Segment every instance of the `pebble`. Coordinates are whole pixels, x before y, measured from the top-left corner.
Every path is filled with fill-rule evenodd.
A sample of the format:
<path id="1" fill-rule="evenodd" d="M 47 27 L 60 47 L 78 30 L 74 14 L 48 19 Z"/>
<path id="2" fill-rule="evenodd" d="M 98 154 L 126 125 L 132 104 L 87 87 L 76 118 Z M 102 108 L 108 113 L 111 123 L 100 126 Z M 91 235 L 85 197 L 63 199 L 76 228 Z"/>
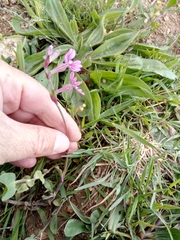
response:
<path id="1" fill-rule="evenodd" d="M 0 0 L 0 3 L 4 5 L 8 5 L 17 3 L 17 0 Z"/>

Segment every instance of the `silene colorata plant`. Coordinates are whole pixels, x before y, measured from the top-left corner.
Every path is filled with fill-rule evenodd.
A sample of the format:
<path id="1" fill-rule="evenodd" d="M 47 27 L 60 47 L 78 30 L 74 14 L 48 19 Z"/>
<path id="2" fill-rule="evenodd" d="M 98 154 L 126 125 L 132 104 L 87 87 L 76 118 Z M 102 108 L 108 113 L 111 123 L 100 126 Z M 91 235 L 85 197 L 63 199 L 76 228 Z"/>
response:
<path id="1" fill-rule="evenodd" d="M 169 46 L 159 47 L 155 43 L 147 44 L 145 40 L 151 34 L 152 26 L 156 26 L 157 14 L 164 14 L 172 7 L 176 5 L 176 1 L 169 0 L 166 8 L 159 12 L 160 1 L 154 1 L 145 8 L 142 0 L 123 1 L 105 0 L 92 2 L 96 6 L 93 11 L 86 12 L 84 1 L 58 0 L 20 0 L 26 10 L 30 20 L 24 19 L 23 15 L 16 15 L 11 22 L 16 33 L 25 38 L 17 46 L 17 62 L 18 68 L 33 77 L 48 89 L 52 100 L 56 105 L 60 112 L 59 101 L 75 119 L 82 131 L 83 138 L 80 142 L 80 148 L 74 153 L 56 161 L 51 161 L 41 158 L 30 174 L 22 170 L 15 174 L 14 169 L 3 166 L 0 177 L 0 181 L 4 186 L 2 193 L 2 201 L 7 210 L 2 213 L 2 237 L 4 239 L 10 225 L 12 240 L 25 239 L 27 216 L 31 210 L 12 208 L 11 203 L 18 204 L 25 202 L 27 206 L 35 210 L 43 225 L 37 234 L 33 233 L 27 240 L 43 239 L 43 234 L 47 234 L 49 239 L 54 240 L 58 238 L 60 233 L 66 239 L 76 239 L 77 235 L 80 239 L 103 240 L 117 239 L 124 240 L 132 239 L 179 240 L 180 235 L 179 224 L 180 209 L 179 204 L 180 148 L 179 144 L 180 114 L 179 105 L 180 83 L 179 85 L 180 57 L 170 53 Z M 89 14 L 87 23 L 81 23 L 82 19 L 87 19 L 84 13 Z M 9 223 L 13 216 L 13 226 Z M 51 209 L 50 214 L 46 209 Z"/>

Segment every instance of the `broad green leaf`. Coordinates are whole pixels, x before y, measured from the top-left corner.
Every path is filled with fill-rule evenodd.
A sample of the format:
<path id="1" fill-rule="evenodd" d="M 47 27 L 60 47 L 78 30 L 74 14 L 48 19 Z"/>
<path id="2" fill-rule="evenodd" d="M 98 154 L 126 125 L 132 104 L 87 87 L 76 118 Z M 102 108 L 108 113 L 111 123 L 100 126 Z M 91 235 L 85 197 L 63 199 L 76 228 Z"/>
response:
<path id="1" fill-rule="evenodd" d="M 127 55 L 123 57 L 122 56 L 122 61 L 127 64 L 128 67 L 132 69 L 136 69 L 141 70 L 145 72 L 150 72 L 155 73 L 164 77 L 174 80 L 177 78 L 176 74 L 173 73 L 166 65 L 161 62 L 157 60 L 151 59 L 147 59 L 134 55 Z"/>
<path id="2" fill-rule="evenodd" d="M 168 66 L 168 62 L 166 65 L 163 63 L 157 60 L 153 59 L 146 59 L 139 56 L 133 55 L 126 55 L 120 57 L 119 65 L 119 69 L 122 66 L 127 68 L 130 69 L 141 70 L 142 72 L 155 73 L 158 75 L 174 80 L 177 78 L 176 74 L 172 72 L 172 71 Z M 111 62 L 95 61 L 91 61 L 95 64 L 105 66 L 114 67 L 114 69 L 117 65 L 117 63 L 115 62 Z M 172 64 L 176 64 L 178 63 L 178 59 L 174 59 L 172 63 Z"/>
<path id="3" fill-rule="evenodd" d="M 59 30 L 65 36 L 63 37 L 68 39 L 66 40 L 71 40 L 71 42 L 76 43 L 77 40 L 75 36 L 71 27 L 71 25 L 68 19 L 63 7 L 62 6 L 61 1 L 57 0 L 47 0 L 46 3 L 46 9 L 45 7 L 47 14 L 48 14 L 50 19 L 55 23 L 58 28 L 57 31 Z"/>
<path id="4" fill-rule="evenodd" d="M 31 3 L 33 6 L 33 7 L 31 6 L 30 8 L 30 6 L 26 0 L 21 0 L 21 2 L 26 9 L 27 13 L 29 14 L 33 21 L 34 23 L 35 21 L 40 28 L 44 28 L 43 21 L 44 23 L 44 13 L 43 8 L 44 10 L 44 5 L 42 1 L 43 0 L 35 1 L 37 0 L 32 0 Z M 33 10 L 34 8 L 34 12 Z"/>
<path id="5" fill-rule="evenodd" d="M 36 170 L 36 172 L 34 174 L 34 178 L 37 179 L 39 179 L 44 185 L 44 182 L 45 180 L 43 175 L 41 171 L 40 170 Z"/>
<path id="6" fill-rule="evenodd" d="M 5 186 L 3 190 L 2 197 L 2 201 L 5 201 L 14 196 L 14 195 L 16 191 L 17 190 L 15 181 L 16 177 L 17 176 L 13 173 L 2 173 L 0 176 L 0 184 L 1 182 Z"/>
<path id="7" fill-rule="evenodd" d="M 122 8 L 113 8 L 115 9 L 111 9 L 107 11 L 101 13 L 100 16 L 101 18 L 101 16 L 104 17 L 105 15 L 106 20 L 109 21 L 113 20 L 120 17 L 121 16 L 122 16 L 126 13 L 126 9 Z"/>
<path id="8" fill-rule="evenodd" d="M 104 38 L 105 29 L 104 26 L 104 17 L 103 17 L 99 25 L 100 26 L 96 26 L 98 27 L 94 29 L 90 35 L 85 43 L 85 45 L 90 46 L 88 45 L 92 46 L 96 45 L 102 42 Z"/>
<path id="9" fill-rule="evenodd" d="M 152 233 L 152 237 L 154 237 L 159 240 L 169 240 L 171 239 L 169 233 L 167 229 L 157 229 L 156 231 Z M 170 228 L 169 230 L 173 238 L 173 240 L 179 240 L 180 238 L 180 230 L 179 230 L 175 228 Z"/>
<path id="10" fill-rule="evenodd" d="M 100 218 L 100 214 L 98 210 L 94 210 L 91 214 L 90 218 L 90 222 L 95 224 L 99 219 Z"/>
<path id="11" fill-rule="evenodd" d="M 26 21 L 17 16 L 15 16 L 12 21 L 12 27 L 14 28 L 15 32 L 21 35 L 29 36 L 33 36 L 40 37 L 48 39 L 60 37 L 60 35 L 56 30 L 52 29 L 45 28 L 41 29 L 38 28 L 33 26 L 27 29 L 28 28 L 24 29 L 22 28 L 20 23 L 22 22 L 26 23 Z"/>
<path id="12" fill-rule="evenodd" d="M 76 214 L 80 219 L 81 221 L 87 224 L 90 224 L 91 223 L 89 218 L 84 216 L 74 204 L 70 201 L 69 201 L 72 208 Z"/>
<path id="13" fill-rule="evenodd" d="M 29 190 L 29 188 L 26 183 L 20 183 L 22 184 L 18 184 L 17 187 L 17 191 L 18 193 L 22 193 L 28 190 Z"/>
<path id="14" fill-rule="evenodd" d="M 53 234 L 57 234 L 58 232 L 58 221 L 57 214 L 52 214 L 52 215 L 50 223 L 50 229 Z"/>
<path id="15" fill-rule="evenodd" d="M 101 100 L 99 95 L 98 92 L 90 92 L 92 101 L 93 115 L 93 119 L 90 119 L 90 121 L 96 120 L 100 118 L 99 117 L 101 110 Z"/>
<path id="16" fill-rule="evenodd" d="M 75 90 L 73 89 L 67 92 L 63 92 L 62 94 L 63 98 L 67 101 L 71 101 L 71 102 L 76 109 L 77 109 L 84 104 L 87 106 L 85 107 L 84 107 L 83 111 L 78 113 L 80 117 L 89 116 L 90 119 L 94 118 L 93 117 L 92 101 L 91 96 L 89 90 L 84 82 L 78 74 L 76 74 L 77 80 L 81 82 L 81 85 L 78 87 L 83 91 L 85 95 L 82 95 Z M 63 85 L 71 83 L 70 79 L 69 74 L 67 74 L 65 80 L 64 84 Z"/>
<path id="17" fill-rule="evenodd" d="M 44 20 L 45 15 L 45 11 L 44 10 L 45 6 L 44 5 L 44 1 L 42 0 L 37 0 L 39 1 L 34 0 L 34 7 L 36 15 L 38 19 L 37 23 L 40 28 L 44 28 L 45 18 Z"/>
<path id="18" fill-rule="evenodd" d="M 118 55 L 124 52 L 130 45 L 135 39 L 137 37 L 138 33 L 138 32 L 133 31 L 130 33 L 125 33 L 121 35 L 110 39 L 106 41 L 99 47 L 92 52 L 89 56 L 93 59 L 95 59 L 100 58 L 113 56 Z"/>
<path id="19" fill-rule="evenodd" d="M 117 93 L 118 92 L 123 93 L 123 91 L 126 91 L 126 88 L 129 87 L 131 88 L 127 89 L 132 91 L 138 89 L 142 90 L 142 92 L 140 92 L 140 96 L 142 97 L 155 99 L 155 97 L 152 93 L 151 89 L 144 81 L 139 78 L 132 75 L 126 74 L 122 75 L 122 76 L 118 73 L 116 73 L 111 71 L 97 70 L 99 71 L 95 71 L 90 75 L 94 82 L 103 88 L 104 90 L 105 91 L 113 93 Z M 109 83 L 108 81 L 109 79 Z"/>
<path id="20" fill-rule="evenodd" d="M 84 223 L 78 220 L 74 219 L 70 219 L 67 223 L 65 227 L 64 232 L 66 237 L 73 237 L 81 233 L 85 232 L 85 233 L 90 231 L 86 228 L 86 227 Z"/>
<path id="21" fill-rule="evenodd" d="M 48 191 L 53 192 L 54 190 L 54 186 L 51 180 L 47 178 L 46 177 L 44 184 L 44 186 Z"/>
<path id="22" fill-rule="evenodd" d="M 112 210 L 112 212 L 109 208 L 109 211 L 111 211 L 108 225 L 108 229 L 114 233 L 116 232 L 119 227 L 119 221 L 121 221 L 121 216 L 122 218 L 121 214 L 122 208 L 121 206 L 117 206 L 117 207 Z"/>
<path id="23" fill-rule="evenodd" d="M 114 31 L 110 32 L 106 35 L 105 34 L 104 40 L 108 40 L 113 38 L 116 37 L 117 37 L 123 34 L 128 33 L 132 33 L 132 30 L 124 28 L 120 28 L 122 29 L 118 29 Z"/>
<path id="24" fill-rule="evenodd" d="M 20 70 L 24 72 L 25 72 L 25 65 L 24 54 L 23 47 L 24 49 L 25 39 L 23 42 L 19 42 L 17 43 L 16 54 L 16 59 L 19 69 Z"/>
<path id="25" fill-rule="evenodd" d="M 75 19 L 74 19 L 70 21 L 71 28 L 77 39 L 78 35 L 78 27 L 77 23 Z"/>
<path id="26" fill-rule="evenodd" d="M 132 0 L 131 5 L 127 11 L 128 12 L 129 12 L 136 7 L 139 2 L 139 0 Z"/>
<path id="27" fill-rule="evenodd" d="M 167 3 L 166 9 L 168 9 L 176 5 L 178 2 L 177 0 L 169 0 L 168 5 Z"/>

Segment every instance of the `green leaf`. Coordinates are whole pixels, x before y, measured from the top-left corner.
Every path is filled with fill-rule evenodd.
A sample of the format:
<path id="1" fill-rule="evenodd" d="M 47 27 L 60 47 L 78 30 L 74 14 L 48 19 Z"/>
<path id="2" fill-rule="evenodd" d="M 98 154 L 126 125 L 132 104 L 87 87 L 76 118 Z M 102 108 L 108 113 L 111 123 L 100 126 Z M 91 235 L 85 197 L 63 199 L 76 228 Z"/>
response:
<path id="1" fill-rule="evenodd" d="M 131 99 L 126 101 L 125 101 L 112 107 L 101 113 L 99 118 L 102 119 L 103 119 L 112 115 L 117 114 L 127 108 L 131 106 L 134 102 L 135 101 Z"/>
<path id="2" fill-rule="evenodd" d="M 22 184 L 18 184 L 17 188 L 17 192 L 20 193 L 24 192 L 28 190 L 29 190 L 29 188 L 26 183 L 20 183 Z"/>
<path id="3" fill-rule="evenodd" d="M 71 28 L 77 39 L 78 35 L 78 27 L 77 23 L 75 19 L 74 19 L 70 21 Z"/>
<path id="4" fill-rule="evenodd" d="M 90 121 L 96 120 L 99 119 L 100 114 L 101 110 L 101 100 L 99 94 L 96 92 L 90 92 L 92 101 L 93 115 L 93 119 L 90 119 Z"/>
<path id="5" fill-rule="evenodd" d="M 68 19 L 63 7 L 62 6 L 61 1 L 57 0 L 47 0 L 46 3 L 46 11 L 49 16 L 49 17 L 55 24 L 58 27 L 57 31 L 58 30 L 64 35 L 62 36 L 68 40 L 71 40 L 71 42 L 76 43 L 77 40 L 75 36 L 71 27 L 71 25 Z"/>
<path id="6" fill-rule="evenodd" d="M 90 218 L 90 222 L 95 224 L 99 219 L 100 218 L 100 214 L 98 210 L 94 210 L 91 214 Z"/>
<path id="7" fill-rule="evenodd" d="M 83 91 L 85 95 L 82 95 L 73 89 L 68 92 L 63 92 L 62 94 L 63 98 L 67 101 L 71 101 L 71 102 L 76 109 L 77 107 L 77 109 L 84 104 L 87 106 L 82 111 L 77 114 L 82 117 L 87 116 L 88 116 L 89 119 L 92 119 L 93 117 L 92 113 L 93 115 L 92 108 L 93 108 L 92 103 L 91 95 L 89 91 L 89 90 L 84 82 L 78 74 L 76 74 L 77 79 L 81 82 L 81 85 L 78 87 Z M 69 72 L 66 76 L 65 80 L 64 85 L 67 84 L 71 83 L 70 81 Z"/>
<path id="8" fill-rule="evenodd" d="M 167 229 L 158 229 L 153 233 L 152 234 L 156 239 L 161 240 L 169 240 L 171 239 L 169 235 L 169 231 L 168 233 Z M 172 235 L 173 239 L 174 240 L 179 240 L 180 238 L 180 230 L 173 228 L 171 228 L 169 229 Z"/>
<path id="9" fill-rule="evenodd" d="M 109 209 L 109 211 L 113 210 L 114 208 L 117 209 L 117 206 L 125 199 L 126 195 L 128 195 L 130 191 L 127 191 L 126 193 L 121 196 L 113 203 Z"/>
<path id="10" fill-rule="evenodd" d="M 114 126 L 122 131 L 126 134 L 134 138 L 139 142 L 152 148 L 156 148 L 156 147 L 141 137 L 136 133 L 133 131 L 124 127 L 125 126 L 121 126 L 117 124 L 115 124 L 113 123 Z"/>
<path id="11" fill-rule="evenodd" d="M 5 186 L 4 190 L 3 191 L 2 197 L 2 201 L 5 201 L 14 196 L 15 193 L 17 189 L 16 190 L 15 178 L 16 180 L 16 175 L 13 173 L 2 173 L 0 176 L 0 183 L 4 184 Z"/>
<path id="12" fill-rule="evenodd" d="M 165 204 L 161 203 L 163 204 L 154 203 L 153 206 L 153 208 L 157 210 L 161 209 L 170 210 L 180 210 L 180 207 L 178 206 L 167 204 Z"/>
<path id="13" fill-rule="evenodd" d="M 25 66 L 24 53 L 23 49 L 26 41 L 25 38 L 23 42 L 18 42 L 17 44 L 16 55 L 16 59 L 18 64 L 19 70 L 23 71 L 24 73 L 25 71 Z"/>
<path id="14" fill-rule="evenodd" d="M 114 31 L 107 34 L 104 38 L 104 40 L 108 40 L 113 38 L 116 37 L 117 37 L 123 34 L 128 33 L 132 33 L 132 30 L 124 28 L 123 30 L 122 28 L 120 29 L 114 30 Z"/>
<path id="15" fill-rule="evenodd" d="M 99 47 L 92 52 L 89 56 L 93 59 L 95 59 L 100 58 L 113 56 L 118 55 L 124 52 L 130 45 L 135 39 L 137 37 L 138 33 L 138 32 L 133 31 L 130 33 L 125 33 L 121 35 L 110 39 L 106 41 Z"/>
<path id="16" fill-rule="evenodd" d="M 116 93 L 118 92 L 122 94 L 128 89 L 128 91 L 133 91 L 137 89 L 138 89 L 142 90 L 139 95 L 146 98 L 148 97 L 152 99 L 155 99 L 155 97 L 152 93 L 151 89 L 144 81 L 139 78 L 129 74 L 125 74 L 121 76 L 119 75 L 121 74 L 110 71 L 99 70 L 92 73 L 91 72 L 91 77 L 94 81 L 97 84 L 103 88 L 105 92 L 106 91 L 112 93 Z M 127 88 L 128 86 L 129 88 L 129 89 Z"/>
<path id="17" fill-rule="evenodd" d="M 141 70 L 145 72 L 150 72 L 155 73 L 161 76 L 174 80 L 177 78 L 176 74 L 173 73 L 166 65 L 161 62 L 157 60 L 151 59 L 147 59 L 134 55 L 127 55 L 123 57 L 122 56 L 122 61 L 123 61 L 125 65 L 126 63 L 128 67 L 132 69 L 136 69 Z"/>
<path id="18" fill-rule="evenodd" d="M 121 215 L 122 207 L 120 206 L 118 206 L 115 208 L 114 209 L 112 212 L 109 208 L 110 212 L 111 211 L 108 225 L 108 229 L 114 233 L 116 232 L 119 227 L 119 221 L 120 221 L 122 216 Z"/>
<path id="19" fill-rule="evenodd" d="M 70 219 L 67 223 L 65 227 L 64 232 L 66 237 L 73 237 L 81 233 L 85 232 L 86 233 L 90 231 L 86 228 L 86 227 L 84 223 L 79 221 L 79 220 L 74 219 Z"/>
<path id="20" fill-rule="evenodd" d="M 57 234 L 58 232 L 58 221 L 57 214 L 52 214 L 52 217 L 50 223 L 50 229 L 53 234 Z"/>
<path id="21" fill-rule="evenodd" d="M 147 59 L 134 55 L 123 55 L 125 56 L 121 56 L 119 60 L 119 68 L 123 67 L 121 66 L 131 69 L 140 70 L 144 72 L 152 73 L 156 73 L 158 75 L 174 80 L 177 78 L 176 74 L 172 72 L 172 71 L 169 67 L 165 66 L 169 64 L 167 63 L 166 65 L 163 63 L 157 60 L 153 59 Z M 99 65 L 113 67 L 115 68 L 117 64 L 116 62 L 111 62 L 93 61 L 94 64 Z M 174 61 L 177 65 L 178 60 L 179 59 L 174 59 Z"/>
<path id="22" fill-rule="evenodd" d="M 139 0 L 133 0 L 130 7 L 128 8 L 127 12 L 129 12 L 136 7 L 139 2 Z"/>
<path id="23" fill-rule="evenodd" d="M 178 2 L 177 0 L 169 0 L 168 5 L 167 3 L 166 9 L 168 9 L 176 5 Z"/>
<path id="24" fill-rule="evenodd" d="M 103 183 L 109 176 L 109 174 L 106 175 L 106 176 L 100 179 L 95 181 L 96 182 L 91 182 L 82 186 L 81 186 L 77 188 L 76 187 L 76 191 L 77 191 L 88 188 L 96 186 Z"/>
<path id="25" fill-rule="evenodd" d="M 70 201 L 69 201 L 72 208 L 76 214 L 80 219 L 81 221 L 87 224 L 90 224 L 91 223 L 89 218 L 84 216 L 74 204 Z"/>
<path id="26" fill-rule="evenodd" d="M 100 16 L 103 16 L 101 17 L 105 16 L 106 20 L 109 21 L 113 20 L 117 18 L 118 18 L 126 13 L 126 9 L 122 8 L 114 8 L 116 9 L 111 9 L 100 14 Z"/>
<path id="27" fill-rule="evenodd" d="M 40 170 L 36 170 L 36 172 L 34 174 L 34 178 L 37 179 L 39 179 L 44 185 L 45 180 L 43 175 L 41 171 Z"/>
<path id="28" fill-rule="evenodd" d="M 95 46 L 96 45 L 102 42 L 104 38 L 105 29 L 104 26 L 104 17 L 103 17 L 99 25 L 100 26 L 96 26 L 98 27 L 94 29 L 90 35 L 85 43 L 85 45 Z"/>
<path id="29" fill-rule="evenodd" d="M 60 37 L 60 34 L 56 31 L 53 29 L 46 29 L 48 28 L 38 29 L 37 27 L 33 27 L 26 29 L 22 29 L 21 26 L 21 22 L 27 23 L 26 21 L 21 18 L 17 16 L 15 16 L 12 21 L 12 27 L 14 28 L 15 32 L 21 35 L 29 36 L 33 36 L 45 38 L 55 38 Z"/>

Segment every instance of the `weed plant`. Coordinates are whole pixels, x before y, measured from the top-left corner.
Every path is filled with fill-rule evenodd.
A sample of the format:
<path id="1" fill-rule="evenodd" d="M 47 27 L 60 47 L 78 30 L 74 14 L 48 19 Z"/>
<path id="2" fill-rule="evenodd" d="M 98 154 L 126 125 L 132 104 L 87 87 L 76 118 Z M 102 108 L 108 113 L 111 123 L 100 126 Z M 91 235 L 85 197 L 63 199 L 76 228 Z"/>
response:
<path id="1" fill-rule="evenodd" d="M 48 239 L 123 239 L 159 239 L 180 239 L 180 208 L 179 204 L 180 194 L 180 145 L 179 140 L 180 114 L 179 101 L 180 85 L 179 80 L 180 58 L 171 54 L 168 46 L 161 47 L 145 44 L 144 40 L 152 30 L 152 23 L 157 19 L 157 10 L 153 8 L 145 9 L 141 0 L 127 1 L 97 1 L 73 1 L 43 0 L 39 1 L 31 0 L 21 0 L 29 16 L 28 23 L 21 16 L 17 16 L 12 20 L 12 25 L 17 33 L 24 37 L 24 41 L 17 46 L 17 67 L 21 70 L 34 77 L 42 84 L 50 90 L 50 86 L 43 69 L 44 58 L 47 47 L 51 44 L 60 51 L 60 63 L 68 49 L 76 49 L 76 58 L 82 62 L 83 69 L 76 76 L 85 95 L 80 95 L 72 90 L 59 96 L 59 100 L 78 123 L 83 135 L 79 145 L 79 150 L 69 156 L 68 171 L 58 193 L 56 192 L 60 176 L 60 171 L 64 166 L 64 160 L 51 161 L 42 157 L 32 171 L 18 169 L 7 164 L 1 167 L 2 207 L 0 222 L 1 239 L 43 239 L 46 235 Z M 28 224 L 27 219 L 32 210 L 36 212 L 37 220 L 42 222 L 43 226 L 39 231 L 27 235 Z M 70 82 L 68 72 L 55 74 L 52 80 L 55 90 Z M 171 0 L 162 12 L 166 11 L 177 3 Z M 78 110 L 83 104 L 87 105 L 84 109 Z"/>

